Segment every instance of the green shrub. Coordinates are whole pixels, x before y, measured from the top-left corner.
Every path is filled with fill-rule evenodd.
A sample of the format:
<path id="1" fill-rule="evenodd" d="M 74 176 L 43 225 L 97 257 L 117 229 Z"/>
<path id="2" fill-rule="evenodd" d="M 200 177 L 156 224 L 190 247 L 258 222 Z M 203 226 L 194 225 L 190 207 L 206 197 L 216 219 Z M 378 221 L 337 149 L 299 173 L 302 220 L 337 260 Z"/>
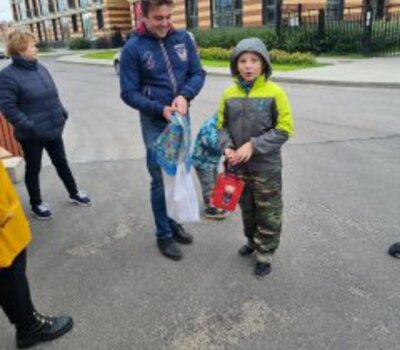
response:
<path id="1" fill-rule="evenodd" d="M 230 49 L 236 45 L 241 39 L 252 37 L 257 37 L 261 39 L 269 49 L 277 47 L 278 38 L 274 30 L 264 27 L 260 28 L 256 27 L 257 28 L 219 28 L 208 30 L 203 30 L 197 29 L 193 31 L 198 45 L 203 48 L 209 48 L 218 47 L 228 49 Z"/>
<path id="2" fill-rule="evenodd" d="M 294 64 L 298 65 L 305 64 L 314 64 L 316 61 L 315 56 L 310 53 L 305 53 L 297 52 L 289 53 L 285 51 L 281 50 L 271 50 L 270 54 L 271 60 L 274 63 L 285 64 Z"/>
<path id="3" fill-rule="evenodd" d="M 306 53 L 296 52 L 291 53 L 281 50 L 274 49 L 270 51 L 270 55 L 272 63 L 287 64 L 311 64 L 315 63 L 315 56 L 310 53 Z M 200 55 L 202 59 L 222 61 L 229 61 L 231 56 L 232 51 L 227 49 L 216 47 L 210 48 L 200 48 Z"/>
<path id="4" fill-rule="evenodd" d="M 208 48 L 200 48 L 200 56 L 202 59 L 213 60 L 218 60 L 225 61 L 230 60 L 231 54 L 231 50 L 218 47 L 210 47 Z"/>
<path id="5" fill-rule="evenodd" d="M 71 50 L 77 50 L 86 49 L 90 48 L 90 42 L 87 40 L 83 38 L 73 38 L 68 41 L 68 48 Z"/>

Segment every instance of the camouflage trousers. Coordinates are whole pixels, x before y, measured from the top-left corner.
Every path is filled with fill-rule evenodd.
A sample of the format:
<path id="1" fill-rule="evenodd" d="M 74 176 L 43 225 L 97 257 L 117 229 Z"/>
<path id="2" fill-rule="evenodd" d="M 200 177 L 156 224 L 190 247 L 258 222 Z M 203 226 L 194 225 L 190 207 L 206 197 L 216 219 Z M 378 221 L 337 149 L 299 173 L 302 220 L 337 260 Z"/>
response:
<path id="1" fill-rule="evenodd" d="M 240 176 L 245 183 L 245 186 L 240 200 L 240 204 L 245 235 L 248 239 L 250 244 L 255 246 L 258 261 L 263 262 L 271 262 L 272 256 L 278 247 L 280 242 L 280 236 L 282 224 L 282 210 L 283 206 L 282 197 L 282 174 L 280 166 L 279 168 L 267 171 L 250 173 L 246 173 Z"/>

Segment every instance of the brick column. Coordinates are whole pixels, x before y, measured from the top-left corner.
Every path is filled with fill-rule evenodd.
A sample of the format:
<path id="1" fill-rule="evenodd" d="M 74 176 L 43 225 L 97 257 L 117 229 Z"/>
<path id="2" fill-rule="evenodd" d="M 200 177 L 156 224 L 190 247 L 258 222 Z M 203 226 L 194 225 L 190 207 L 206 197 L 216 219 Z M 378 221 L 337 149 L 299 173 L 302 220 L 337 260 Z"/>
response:
<path id="1" fill-rule="evenodd" d="M 262 24 L 262 1 L 260 0 L 244 0 L 243 3 L 243 27 L 261 26 Z"/>

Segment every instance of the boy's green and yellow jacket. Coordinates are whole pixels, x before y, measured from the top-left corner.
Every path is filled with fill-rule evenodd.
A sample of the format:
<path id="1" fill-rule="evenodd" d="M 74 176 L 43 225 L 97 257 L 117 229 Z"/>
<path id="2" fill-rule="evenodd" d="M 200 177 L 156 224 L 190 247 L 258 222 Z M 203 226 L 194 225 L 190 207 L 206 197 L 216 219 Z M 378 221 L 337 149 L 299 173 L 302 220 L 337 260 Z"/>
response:
<path id="1" fill-rule="evenodd" d="M 228 148 L 237 149 L 248 141 L 252 143 L 254 151 L 252 156 L 248 162 L 239 165 L 239 170 L 247 172 L 268 170 L 272 167 L 281 166 L 281 147 L 293 133 L 293 120 L 290 106 L 286 95 L 282 88 L 270 81 L 267 81 L 263 74 L 255 80 L 249 92 L 246 91 L 239 81 L 235 81 L 235 84 L 225 90 L 218 111 L 218 120 L 219 138 L 221 149 L 224 150 Z"/>

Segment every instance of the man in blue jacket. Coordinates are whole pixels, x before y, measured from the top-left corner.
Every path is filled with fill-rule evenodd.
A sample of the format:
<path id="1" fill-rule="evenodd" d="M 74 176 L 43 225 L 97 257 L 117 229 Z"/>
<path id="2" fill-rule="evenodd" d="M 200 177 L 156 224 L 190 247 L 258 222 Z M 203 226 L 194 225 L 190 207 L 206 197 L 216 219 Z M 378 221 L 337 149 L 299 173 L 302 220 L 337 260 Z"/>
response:
<path id="1" fill-rule="evenodd" d="M 142 23 L 124 47 L 121 56 L 121 69 L 120 74 L 121 98 L 126 104 L 135 109 L 139 110 L 143 140 L 147 151 L 147 165 L 151 180 L 151 203 L 156 226 L 157 245 L 163 255 L 174 260 L 182 259 L 182 253 L 175 242 L 186 244 L 192 243 L 193 237 L 167 215 L 162 174 L 161 170 L 155 159 L 154 148 L 154 143 L 166 126 L 174 111 L 187 116 L 189 103 L 199 92 L 204 84 L 205 73 L 201 66 L 194 42 L 185 30 L 177 30 L 173 28 L 171 19 L 173 0 L 142 0 Z"/>

